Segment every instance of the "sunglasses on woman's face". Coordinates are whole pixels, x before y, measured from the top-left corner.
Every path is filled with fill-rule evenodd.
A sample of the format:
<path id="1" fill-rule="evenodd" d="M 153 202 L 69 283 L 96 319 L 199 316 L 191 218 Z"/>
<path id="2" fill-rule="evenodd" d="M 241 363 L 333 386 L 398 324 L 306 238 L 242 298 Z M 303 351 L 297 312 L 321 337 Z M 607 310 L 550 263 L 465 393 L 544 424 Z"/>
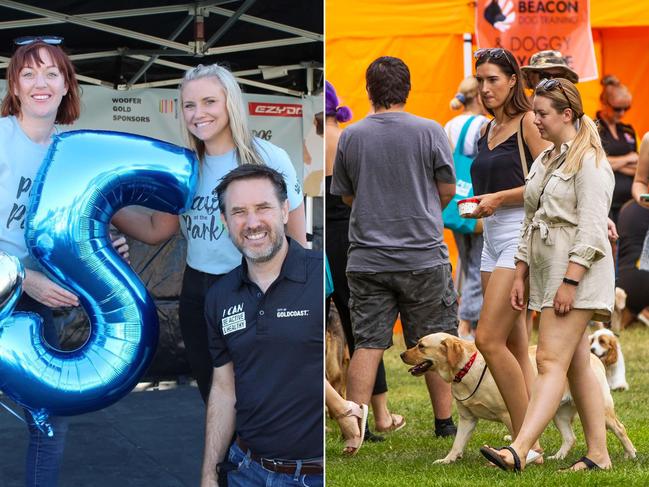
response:
<path id="1" fill-rule="evenodd" d="M 551 91 L 558 87 L 564 96 L 568 104 L 568 108 L 575 112 L 567 95 L 562 85 L 559 80 L 552 78 L 547 78 L 541 80 L 537 85 L 535 89 L 535 94 L 538 94 L 539 90 L 547 92 Z"/>
<path id="2" fill-rule="evenodd" d="M 631 105 L 621 106 L 616 106 L 612 105 L 609 103 L 608 105 L 614 112 L 619 113 L 623 113 L 628 111 L 631 109 Z"/>
<path id="3" fill-rule="evenodd" d="M 31 44 L 37 42 L 42 42 L 51 45 L 59 45 L 63 43 L 64 38 L 59 36 L 22 36 L 14 39 L 14 44 L 17 46 L 23 46 Z"/>

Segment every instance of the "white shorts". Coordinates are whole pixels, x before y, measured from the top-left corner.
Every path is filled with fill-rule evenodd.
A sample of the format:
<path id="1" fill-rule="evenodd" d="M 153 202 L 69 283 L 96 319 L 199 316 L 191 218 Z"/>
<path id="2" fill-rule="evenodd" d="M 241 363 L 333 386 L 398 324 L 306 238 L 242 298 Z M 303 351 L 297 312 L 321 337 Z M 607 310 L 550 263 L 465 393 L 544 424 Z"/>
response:
<path id="1" fill-rule="evenodd" d="M 516 254 L 521 229 L 524 217 L 524 211 L 523 207 L 514 207 L 510 208 L 502 208 L 498 210 L 491 216 L 483 219 L 483 231 L 484 241 L 481 259 L 481 272 L 491 272 L 497 267 L 515 269 L 514 255 Z"/>

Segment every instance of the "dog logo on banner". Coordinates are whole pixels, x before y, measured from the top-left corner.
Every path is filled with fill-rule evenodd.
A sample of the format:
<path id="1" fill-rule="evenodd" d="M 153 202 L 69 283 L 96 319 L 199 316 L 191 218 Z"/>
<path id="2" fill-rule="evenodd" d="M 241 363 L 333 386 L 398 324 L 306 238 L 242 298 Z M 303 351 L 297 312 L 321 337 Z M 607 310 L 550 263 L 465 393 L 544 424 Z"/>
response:
<path id="1" fill-rule="evenodd" d="M 496 29 L 502 32 L 504 32 L 511 28 L 512 25 L 516 18 L 516 14 L 514 10 L 512 0 L 492 0 L 490 4 L 485 8 L 484 15 L 485 20 Z"/>

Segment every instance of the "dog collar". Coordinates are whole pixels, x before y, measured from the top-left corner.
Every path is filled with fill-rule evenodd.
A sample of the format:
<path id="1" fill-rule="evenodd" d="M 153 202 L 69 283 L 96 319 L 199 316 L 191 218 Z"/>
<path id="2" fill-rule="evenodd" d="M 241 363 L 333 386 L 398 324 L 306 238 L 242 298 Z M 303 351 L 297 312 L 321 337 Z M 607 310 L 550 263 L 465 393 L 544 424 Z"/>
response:
<path id="1" fill-rule="evenodd" d="M 464 366 L 455 376 L 453 380 L 453 382 L 459 383 L 462 379 L 469 371 L 473 364 L 477 356 L 477 351 L 472 354 L 472 355 L 469 360 Z"/>

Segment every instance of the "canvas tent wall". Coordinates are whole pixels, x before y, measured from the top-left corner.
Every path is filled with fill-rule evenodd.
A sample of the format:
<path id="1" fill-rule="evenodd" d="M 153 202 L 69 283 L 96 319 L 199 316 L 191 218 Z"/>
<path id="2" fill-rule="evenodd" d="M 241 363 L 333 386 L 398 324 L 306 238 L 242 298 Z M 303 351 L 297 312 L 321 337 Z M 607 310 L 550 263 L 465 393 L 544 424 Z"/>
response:
<path id="1" fill-rule="evenodd" d="M 382 0 L 347 2 L 340 0 L 326 0 L 326 77 L 335 87 L 344 104 L 351 107 L 355 121 L 365 116 L 369 110 L 364 79 L 365 68 L 376 58 L 383 55 L 399 56 L 409 65 L 412 79 L 412 91 L 407 104 L 408 112 L 434 119 L 443 124 L 458 113 L 449 109 L 449 102 L 463 76 L 463 34 L 474 34 L 475 3 L 464 0 Z M 623 119 L 633 125 L 640 138 L 649 128 L 649 119 L 642 108 L 649 106 L 649 92 L 646 88 L 646 81 L 649 77 L 649 0 L 590 0 L 591 25 L 599 74 L 615 74 L 633 93 L 633 108 Z M 579 84 L 587 115 L 594 116 L 599 104 L 600 83 L 596 80 Z M 453 261 L 456 257 L 454 245 L 450 245 Z M 453 240 L 449 231 L 445 236 L 448 242 Z"/>

